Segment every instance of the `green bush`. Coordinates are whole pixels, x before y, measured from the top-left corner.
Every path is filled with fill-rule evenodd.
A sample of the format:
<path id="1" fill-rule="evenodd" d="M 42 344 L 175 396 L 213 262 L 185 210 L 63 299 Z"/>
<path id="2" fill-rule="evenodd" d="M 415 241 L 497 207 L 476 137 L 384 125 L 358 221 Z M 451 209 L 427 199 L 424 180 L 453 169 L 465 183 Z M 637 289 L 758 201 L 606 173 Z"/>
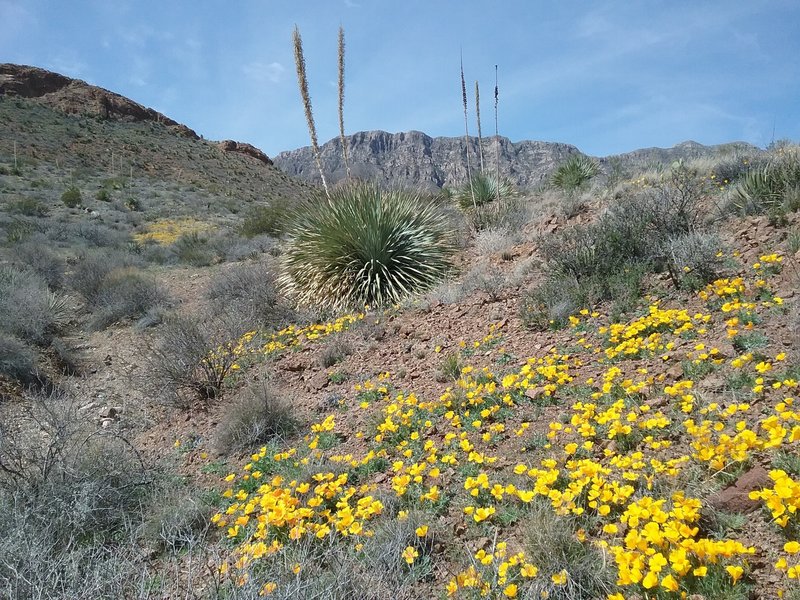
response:
<path id="1" fill-rule="evenodd" d="M 69 208 L 74 208 L 80 206 L 82 202 L 82 196 L 80 190 L 76 186 L 72 186 L 63 192 L 61 198 L 62 202 Z"/>
<path id="2" fill-rule="evenodd" d="M 563 163 L 556 168 L 551 178 L 551 182 L 553 186 L 566 192 L 571 193 L 586 186 L 590 180 L 596 176 L 599 172 L 599 164 L 593 159 L 581 154 L 577 154 L 571 156 Z"/>
<path id="3" fill-rule="evenodd" d="M 498 179 L 495 175 L 482 173 L 475 173 L 470 180 L 455 191 L 455 199 L 461 208 L 466 210 L 481 206 L 495 201 L 512 198 L 518 193 L 511 181 L 505 178 Z"/>
<path id="4" fill-rule="evenodd" d="M 285 232 L 290 213 L 285 203 L 280 201 L 273 201 L 270 205 L 254 207 L 245 217 L 240 227 L 240 231 L 242 235 L 248 238 L 252 238 L 259 235 L 266 234 L 277 237 Z"/>
<path id="5" fill-rule="evenodd" d="M 18 199 L 10 201 L 7 206 L 9 212 L 32 217 L 41 217 L 46 216 L 49 212 L 49 207 L 45 204 L 34 198 L 28 197 L 22 197 Z"/>
<path id="6" fill-rule="evenodd" d="M 442 278 L 450 267 L 449 259 L 452 252 L 452 240 L 444 213 L 434 203 L 424 201 L 418 193 L 398 190 L 385 191 L 372 184 L 355 183 L 332 190 L 330 204 L 322 201 L 306 205 L 292 221 L 289 244 L 285 254 L 285 269 L 280 279 L 286 290 L 302 304 L 333 308 L 358 307 L 396 303 L 409 294 L 426 290 Z"/>

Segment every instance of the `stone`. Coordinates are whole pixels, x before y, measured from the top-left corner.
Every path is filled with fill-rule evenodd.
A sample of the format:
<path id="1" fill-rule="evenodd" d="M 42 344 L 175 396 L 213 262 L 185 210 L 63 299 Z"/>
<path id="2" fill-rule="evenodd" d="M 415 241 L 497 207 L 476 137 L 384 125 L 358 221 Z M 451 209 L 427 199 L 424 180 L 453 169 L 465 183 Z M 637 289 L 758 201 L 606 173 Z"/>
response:
<path id="1" fill-rule="evenodd" d="M 758 509 L 761 505 L 759 501 L 749 499 L 749 493 L 769 486 L 772 482 L 766 469 L 759 465 L 756 465 L 739 477 L 734 484 L 712 495 L 708 500 L 708 504 L 718 510 L 733 513 L 748 513 Z"/>
<path id="2" fill-rule="evenodd" d="M 101 419 L 109 419 L 113 420 L 117 415 L 117 411 L 115 407 L 105 406 L 99 410 L 99 415 Z"/>

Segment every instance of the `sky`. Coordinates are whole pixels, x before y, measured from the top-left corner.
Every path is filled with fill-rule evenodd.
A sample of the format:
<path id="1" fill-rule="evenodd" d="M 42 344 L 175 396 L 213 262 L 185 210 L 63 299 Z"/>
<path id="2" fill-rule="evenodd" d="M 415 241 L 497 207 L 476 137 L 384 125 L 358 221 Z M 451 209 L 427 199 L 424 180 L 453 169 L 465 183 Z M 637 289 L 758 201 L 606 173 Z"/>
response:
<path id="1" fill-rule="evenodd" d="M 495 64 L 499 82 L 498 132 L 516 142 L 525 139 L 570 143 L 589 155 L 603 156 L 651 146 L 668 147 L 690 139 L 707 145 L 742 140 L 762 147 L 778 139 L 800 139 L 800 0 L 504 0 L 299 0 L 295 1 L 241 0 L 0 0 L 0 61 L 47 68 L 121 94 L 185 124 L 209 140 L 231 139 L 252 143 L 270 155 L 310 144 L 293 62 L 292 33 L 296 25 L 302 34 L 310 91 L 320 143 L 338 136 L 337 39 L 340 24 L 346 34 L 345 129 L 348 134 L 363 130 L 422 131 L 433 136 L 462 136 L 464 125 L 459 64 L 462 56 L 469 97 L 469 130 L 476 135 L 474 81 L 479 81 L 483 136 L 494 135 Z"/>

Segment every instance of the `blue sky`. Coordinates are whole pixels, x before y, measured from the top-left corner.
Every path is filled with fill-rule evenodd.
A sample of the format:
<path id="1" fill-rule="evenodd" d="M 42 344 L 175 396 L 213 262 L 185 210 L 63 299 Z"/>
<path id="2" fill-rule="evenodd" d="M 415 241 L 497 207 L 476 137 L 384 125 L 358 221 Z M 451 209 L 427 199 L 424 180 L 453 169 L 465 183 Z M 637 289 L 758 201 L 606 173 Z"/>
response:
<path id="1" fill-rule="evenodd" d="M 295 76 L 291 39 L 295 23 L 301 30 L 320 142 L 337 136 L 336 45 L 339 24 L 345 28 L 347 47 L 345 126 L 348 133 L 376 128 L 393 132 L 417 129 L 432 135 L 463 136 L 459 57 L 462 51 L 470 98 L 470 130 L 475 133 L 473 93 L 475 79 L 480 82 L 484 136 L 494 132 L 493 104 L 494 64 L 499 65 L 499 132 L 515 141 L 529 139 L 571 143 L 590 155 L 605 155 L 651 146 L 667 147 L 688 139 L 708 144 L 741 140 L 764 146 L 774 138 L 800 139 L 800 0 L 546 1 L 319 0 L 315 1 L 197 0 L 0 0 L 0 60 L 48 68 L 118 92 L 184 123 L 209 139 L 233 139 L 252 143 L 271 154 L 309 144 Z"/>

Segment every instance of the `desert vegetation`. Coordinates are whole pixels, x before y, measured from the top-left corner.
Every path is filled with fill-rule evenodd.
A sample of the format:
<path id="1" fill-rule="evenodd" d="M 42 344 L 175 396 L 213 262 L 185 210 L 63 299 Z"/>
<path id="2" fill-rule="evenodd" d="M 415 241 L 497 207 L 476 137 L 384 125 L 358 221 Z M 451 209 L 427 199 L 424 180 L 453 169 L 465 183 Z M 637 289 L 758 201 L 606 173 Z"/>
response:
<path id="1" fill-rule="evenodd" d="M 432 195 L 350 180 L 324 191 L 297 184 L 265 164 L 228 156 L 204 140 L 187 141 L 153 123 L 126 124 L 58 114 L 32 102 L 0 97 L 15 148 L 0 147 L 0 596 L 12 598 L 481 598 L 798 598 L 800 476 L 798 399 L 800 323 L 796 295 L 800 266 L 799 155 L 791 143 L 763 151 L 644 165 L 568 156 L 536 190 L 515 189 L 486 157 L 476 156 L 460 190 Z M 58 141 L 75 138 L 115 145 L 115 165 L 89 142 L 67 147 Z M 340 135 L 343 140 L 344 38 L 339 32 Z"/>

